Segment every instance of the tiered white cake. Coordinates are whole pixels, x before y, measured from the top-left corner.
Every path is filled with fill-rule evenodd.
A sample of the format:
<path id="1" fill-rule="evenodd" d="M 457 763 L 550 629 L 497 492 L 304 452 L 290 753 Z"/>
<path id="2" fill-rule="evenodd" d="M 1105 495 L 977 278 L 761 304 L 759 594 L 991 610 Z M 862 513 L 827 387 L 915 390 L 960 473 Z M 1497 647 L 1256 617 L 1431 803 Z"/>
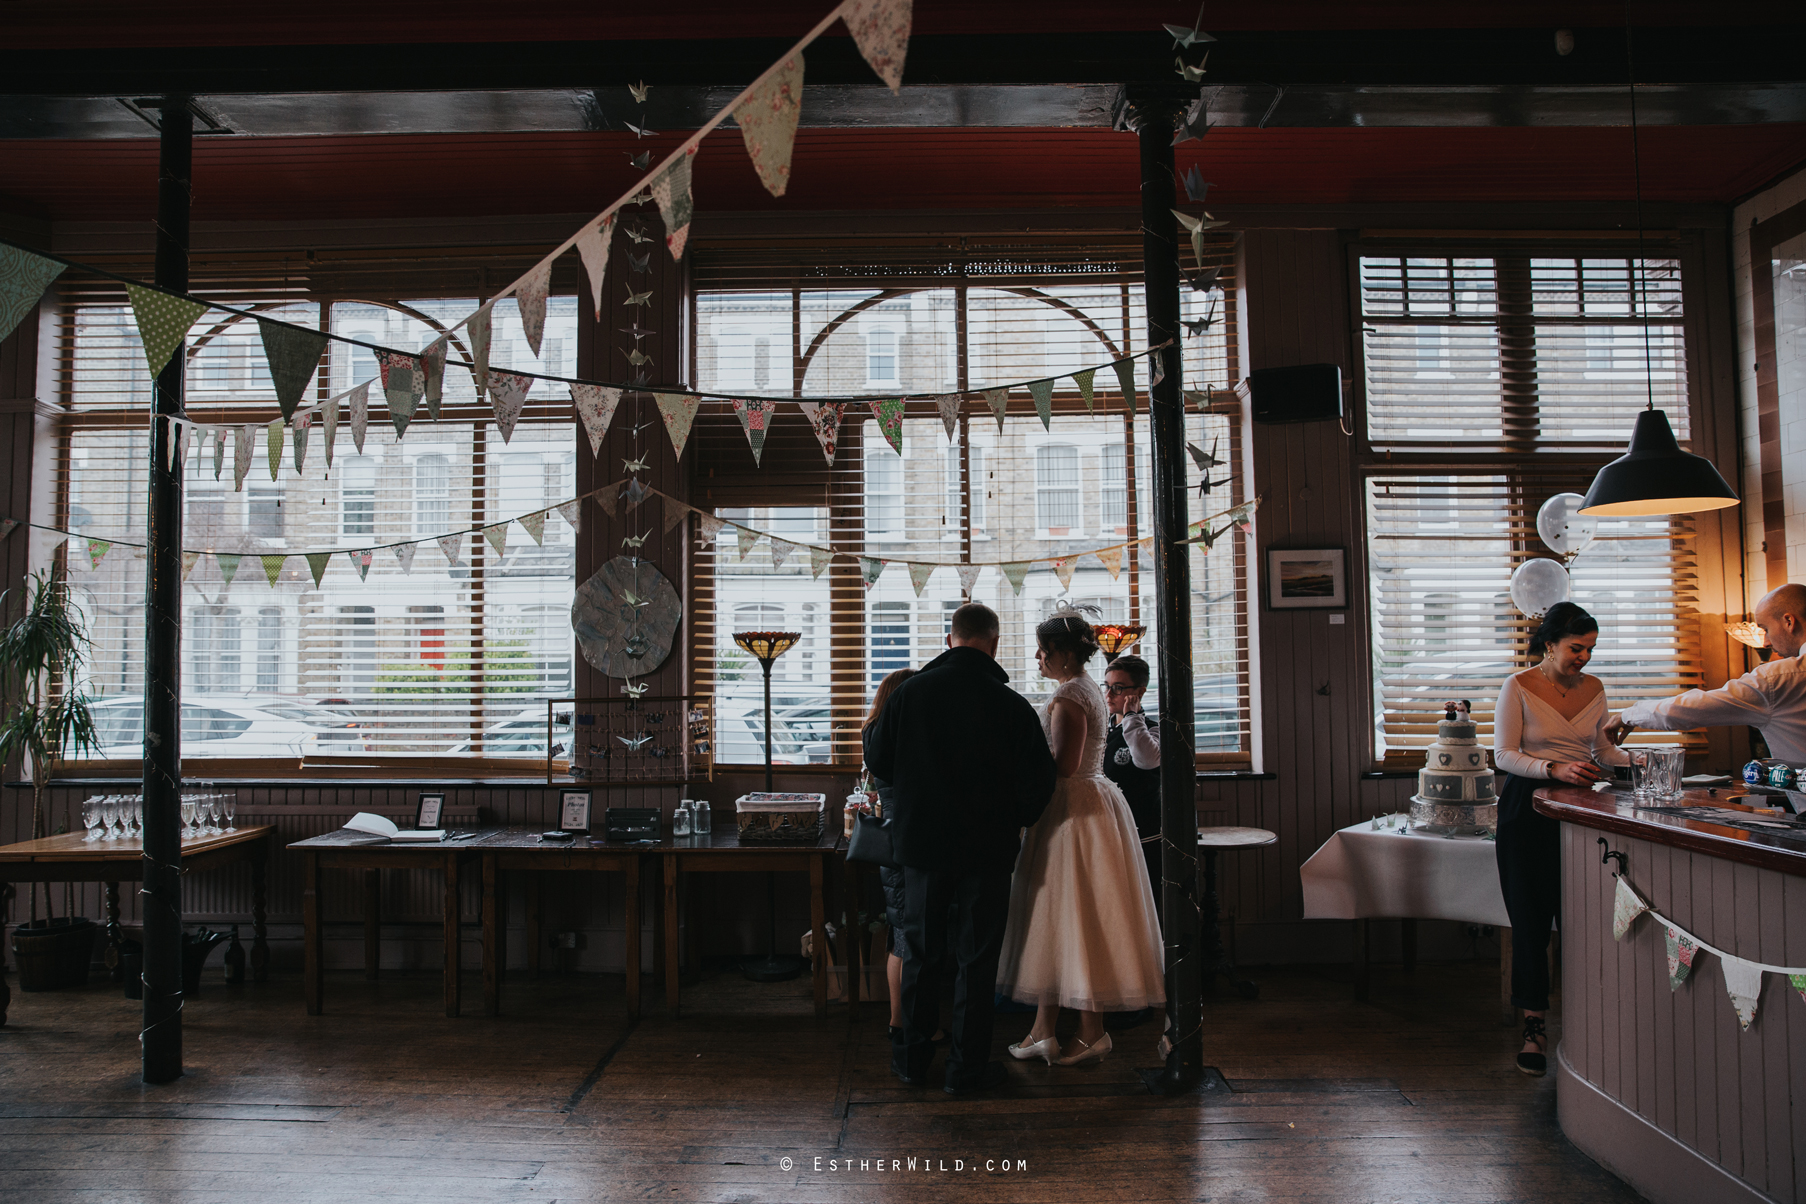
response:
<path id="1" fill-rule="evenodd" d="M 1477 725 L 1468 717 L 1465 706 L 1450 705 L 1438 727 L 1438 740 L 1427 750 L 1426 765 L 1419 773 L 1419 793 L 1411 800 L 1410 815 L 1413 823 L 1433 832 L 1479 833 L 1496 831 L 1497 811 L 1493 772 L 1489 767 L 1484 749 L 1477 740 Z"/>

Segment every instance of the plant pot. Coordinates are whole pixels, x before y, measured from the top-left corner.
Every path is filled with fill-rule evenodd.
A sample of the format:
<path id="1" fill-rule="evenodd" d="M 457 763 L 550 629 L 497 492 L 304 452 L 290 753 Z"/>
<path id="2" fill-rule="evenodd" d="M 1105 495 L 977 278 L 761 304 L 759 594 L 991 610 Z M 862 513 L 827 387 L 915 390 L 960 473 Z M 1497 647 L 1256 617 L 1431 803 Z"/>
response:
<path id="1" fill-rule="evenodd" d="M 13 929 L 12 948 L 18 969 L 20 989 L 24 991 L 46 991 L 81 987 L 87 984 L 94 943 L 101 927 L 93 921 L 77 917 L 61 917 L 22 924 Z"/>

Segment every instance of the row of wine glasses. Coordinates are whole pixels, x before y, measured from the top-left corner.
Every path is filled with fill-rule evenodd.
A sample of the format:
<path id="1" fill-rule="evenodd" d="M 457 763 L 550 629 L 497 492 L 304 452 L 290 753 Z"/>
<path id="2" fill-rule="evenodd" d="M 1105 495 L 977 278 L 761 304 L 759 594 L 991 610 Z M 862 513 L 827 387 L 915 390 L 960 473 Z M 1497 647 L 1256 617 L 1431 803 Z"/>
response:
<path id="1" fill-rule="evenodd" d="M 81 804 L 81 814 L 89 841 L 141 837 L 143 826 L 143 799 L 141 794 L 91 796 Z M 232 793 L 210 793 L 184 790 L 180 799 L 183 838 L 235 831 L 236 795 Z"/>

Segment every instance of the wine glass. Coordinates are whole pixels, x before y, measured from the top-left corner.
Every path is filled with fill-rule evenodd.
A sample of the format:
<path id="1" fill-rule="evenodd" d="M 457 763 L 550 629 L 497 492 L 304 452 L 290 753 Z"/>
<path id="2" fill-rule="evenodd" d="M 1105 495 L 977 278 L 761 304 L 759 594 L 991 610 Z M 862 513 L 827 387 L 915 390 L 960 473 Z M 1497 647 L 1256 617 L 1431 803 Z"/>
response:
<path id="1" fill-rule="evenodd" d="M 225 831 L 230 832 L 236 831 L 235 825 L 236 805 L 236 793 L 227 793 L 220 796 L 220 805 L 225 821 Z"/>
<path id="2" fill-rule="evenodd" d="M 215 794 L 208 794 L 203 796 L 203 803 L 208 833 L 217 834 L 223 830 L 219 827 L 220 809 L 219 796 Z"/>
<path id="3" fill-rule="evenodd" d="M 180 806 L 182 825 L 182 836 L 186 838 L 192 835 L 192 829 L 195 818 L 195 804 L 193 795 L 185 794 L 181 796 Z"/>
<path id="4" fill-rule="evenodd" d="M 81 816 L 86 832 L 85 840 L 91 842 L 99 839 L 95 831 L 101 820 L 101 812 L 100 799 L 96 797 L 90 797 L 81 803 Z"/>
<path id="5" fill-rule="evenodd" d="M 104 796 L 100 801 L 101 835 L 101 840 L 110 840 L 114 838 L 113 827 L 117 820 L 118 806 L 115 796 Z"/>

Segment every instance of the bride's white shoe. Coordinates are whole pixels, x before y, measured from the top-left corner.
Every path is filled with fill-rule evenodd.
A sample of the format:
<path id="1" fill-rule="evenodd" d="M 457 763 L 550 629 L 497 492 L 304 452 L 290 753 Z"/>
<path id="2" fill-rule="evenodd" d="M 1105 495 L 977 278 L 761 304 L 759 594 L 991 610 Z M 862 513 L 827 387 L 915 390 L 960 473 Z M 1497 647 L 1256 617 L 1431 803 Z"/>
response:
<path id="1" fill-rule="evenodd" d="M 1087 1045 L 1082 1039 L 1074 1038 L 1075 1042 L 1083 1048 L 1077 1054 L 1051 1059 L 1050 1065 L 1065 1066 L 1076 1066 L 1092 1060 L 1100 1060 L 1112 1050 L 1113 1043 L 1110 1033 L 1106 1033 L 1095 1045 Z"/>
<path id="2" fill-rule="evenodd" d="M 1051 1066 L 1059 1050 L 1058 1038 L 1050 1037 L 1037 1042 L 1011 1044 L 1007 1050 L 1017 1060 L 1030 1060 L 1040 1057 Z"/>

